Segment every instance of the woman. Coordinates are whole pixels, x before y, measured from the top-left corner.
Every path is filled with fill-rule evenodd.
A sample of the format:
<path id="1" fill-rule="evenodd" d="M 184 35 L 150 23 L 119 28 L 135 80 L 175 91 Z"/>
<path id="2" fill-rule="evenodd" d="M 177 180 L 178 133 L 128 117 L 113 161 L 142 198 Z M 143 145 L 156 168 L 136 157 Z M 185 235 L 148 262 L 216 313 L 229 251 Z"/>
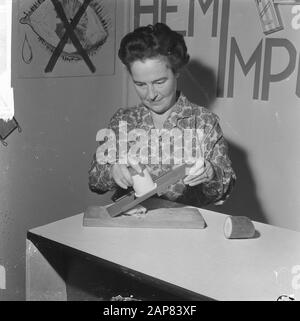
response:
<path id="1" fill-rule="evenodd" d="M 221 204 L 229 196 L 235 181 L 235 175 L 231 167 L 231 162 L 228 156 L 228 148 L 220 127 L 217 116 L 206 109 L 189 102 L 183 94 L 177 91 L 177 79 L 181 69 L 189 62 L 189 57 L 183 36 L 172 30 L 163 23 L 158 23 L 153 26 L 140 27 L 128 34 L 122 39 L 118 55 L 121 61 L 127 68 L 141 102 L 138 106 L 131 108 L 120 108 L 111 119 L 109 127 L 118 136 L 120 121 L 127 122 L 127 130 L 142 129 L 149 134 L 155 130 L 168 132 L 176 128 L 185 133 L 193 129 L 193 139 L 194 145 L 190 145 L 193 151 L 192 164 L 183 157 L 183 161 L 189 164 L 186 177 L 169 187 L 167 192 L 160 197 L 189 205 L 200 206 L 212 203 Z M 140 167 L 136 162 L 128 160 L 127 165 L 117 161 L 115 162 L 103 164 L 100 156 L 95 153 L 89 173 L 89 186 L 92 191 L 102 193 L 119 187 L 126 189 L 133 184 L 130 167 L 140 172 Z M 178 146 L 186 152 L 190 147 L 176 144 L 175 138 L 171 142 L 171 152 L 169 157 L 163 161 L 165 153 L 160 150 L 158 157 L 159 162 L 151 162 L 152 158 L 147 162 L 147 167 L 153 179 L 179 165 L 174 160 L 175 151 Z M 153 154 L 153 148 L 146 146 L 147 150 Z"/>

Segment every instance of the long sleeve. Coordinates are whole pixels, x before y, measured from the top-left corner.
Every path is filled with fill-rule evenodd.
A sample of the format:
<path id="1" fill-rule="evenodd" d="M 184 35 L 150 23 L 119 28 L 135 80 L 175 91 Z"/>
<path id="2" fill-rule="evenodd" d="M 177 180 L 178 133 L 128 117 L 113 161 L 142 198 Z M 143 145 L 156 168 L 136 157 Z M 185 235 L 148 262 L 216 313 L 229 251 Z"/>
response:
<path id="1" fill-rule="evenodd" d="M 113 189 L 117 186 L 116 185 L 113 179 L 110 174 L 110 169 L 112 165 L 110 164 L 98 164 L 97 160 L 96 159 L 96 152 L 93 156 L 93 157 L 90 169 L 88 173 L 89 182 L 89 186 L 90 190 L 96 193 L 101 194 Z"/>
<path id="2" fill-rule="evenodd" d="M 100 164 L 97 160 L 97 150 L 93 156 L 90 168 L 88 172 L 88 182 L 90 190 L 96 193 L 102 194 L 117 187 L 117 185 L 111 176 L 110 170 L 113 163 L 108 163 Z M 115 140 L 116 146 L 118 146 L 118 132 L 119 120 L 121 122 L 124 109 L 120 108 L 112 117 L 107 128 L 108 129 L 113 131 L 116 139 Z M 98 149 L 105 142 L 103 141 L 98 143 Z M 118 155 L 115 156 L 118 158 Z"/>
<path id="3" fill-rule="evenodd" d="M 219 117 L 212 113 L 201 115 L 198 119 L 198 128 L 200 127 L 203 132 L 203 137 L 200 143 L 201 144 L 200 148 L 203 153 L 204 160 L 212 165 L 214 172 L 214 176 L 209 182 L 203 183 L 193 187 L 187 186 L 181 198 L 182 201 L 201 206 L 214 203 L 216 205 L 221 205 L 229 196 L 233 188 L 236 178 L 236 176 L 231 166 L 231 163 L 228 152 L 228 145 L 223 135 L 223 133 L 219 124 Z M 203 127 L 203 117 L 205 120 L 205 124 Z"/>
<path id="4" fill-rule="evenodd" d="M 207 199 L 216 204 L 222 204 L 229 196 L 233 188 L 236 178 L 236 176 L 232 168 L 230 159 L 228 153 L 228 145 L 223 135 L 217 116 L 216 115 L 214 123 L 208 125 L 207 134 L 203 141 L 204 147 L 204 159 L 210 162 L 214 170 L 214 176 L 212 180 L 206 183 L 202 183 L 202 190 Z"/>
<path id="5" fill-rule="evenodd" d="M 197 111 L 196 115 L 195 126 L 197 130 L 201 130 L 202 138 L 199 142 L 200 146 L 199 147 L 202 152 L 201 157 L 204 157 L 205 162 L 209 162 L 212 166 L 214 173 L 213 178 L 208 182 L 193 186 L 185 185 L 182 194 L 177 199 L 178 202 L 195 206 L 202 206 L 210 204 L 221 205 L 229 196 L 232 190 L 236 180 L 236 176 L 232 168 L 229 156 L 228 145 L 223 135 L 219 122 L 218 116 L 203 109 L 201 111 Z M 177 190 L 179 190 L 179 186 L 177 186 Z"/>

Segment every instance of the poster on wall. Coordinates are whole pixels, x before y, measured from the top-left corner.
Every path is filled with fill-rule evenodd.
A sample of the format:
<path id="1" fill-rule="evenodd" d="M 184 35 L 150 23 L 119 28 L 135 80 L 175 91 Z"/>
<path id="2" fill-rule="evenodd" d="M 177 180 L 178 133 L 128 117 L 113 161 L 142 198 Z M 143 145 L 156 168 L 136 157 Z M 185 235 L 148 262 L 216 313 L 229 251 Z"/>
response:
<path id="1" fill-rule="evenodd" d="M 7 121 L 12 119 L 14 114 L 13 91 L 11 87 L 11 35 L 11 14 L 12 12 L 11 1 L 7 0 L 0 0 L 0 120 L 4 120 Z M 1 137 L 1 131 L 0 134 Z"/>
<path id="2" fill-rule="evenodd" d="M 115 24 L 116 0 L 18 0 L 18 78 L 66 77 L 87 76 L 112 75 L 115 71 Z"/>
<path id="3" fill-rule="evenodd" d="M 21 129 L 14 115 L 14 96 L 13 89 L 11 86 L 11 42 L 12 2 L 9 0 L 0 0 L 0 142 L 5 146 L 9 145 L 5 140 L 17 127 L 20 133 Z"/>

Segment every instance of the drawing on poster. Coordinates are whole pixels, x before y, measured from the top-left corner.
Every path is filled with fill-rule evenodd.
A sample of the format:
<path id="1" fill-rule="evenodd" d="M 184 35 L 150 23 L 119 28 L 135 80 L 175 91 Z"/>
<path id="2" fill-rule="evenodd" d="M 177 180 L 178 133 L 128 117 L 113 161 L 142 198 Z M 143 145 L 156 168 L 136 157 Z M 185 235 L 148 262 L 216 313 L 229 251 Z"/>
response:
<path id="1" fill-rule="evenodd" d="M 21 28 L 20 36 L 22 37 L 20 46 L 21 76 L 47 76 L 50 72 L 54 76 L 74 76 L 87 75 L 92 73 L 101 74 L 109 74 L 113 73 L 114 65 L 114 55 L 111 54 L 114 49 L 115 0 L 25 0 L 19 2 L 19 21 Z M 32 64 L 36 60 L 35 67 L 26 69 L 24 66 Z M 72 64 L 70 69 L 67 65 L 72 62 L 80 63 L 80 67 Z"/>
<path id="2" fill-rule="evenodd" d="M 255 0 L 261 23 L 264 34 L 268 35 L 272 33 L 277 32 L 283 29 L 283 25 L 281 19 L 278 9 L 275 6 L 272 0 Z"/>

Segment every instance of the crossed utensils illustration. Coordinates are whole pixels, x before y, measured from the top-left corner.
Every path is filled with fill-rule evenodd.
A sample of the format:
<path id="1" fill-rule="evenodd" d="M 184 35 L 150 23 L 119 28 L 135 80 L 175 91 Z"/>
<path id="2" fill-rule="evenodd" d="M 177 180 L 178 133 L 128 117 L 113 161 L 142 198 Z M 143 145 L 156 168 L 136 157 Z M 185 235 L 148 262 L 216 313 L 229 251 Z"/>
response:
<path id="1" fill-rule="evenodd" d="M 45 69 L 46 73 L 52 72 L 55 65 L 69 38 L 82 57 L 85 62 L 92 73 L 96 72 L 96 69 L 89 57 L 87 53 L 82 46 L 74 31 L 82 16 L 85 12 L 88 6 L 92 0 L 85 0 L 79 9 L 74 17 L 69 22 L 67 18 L 63 8 L 59 0 L 51 0 L 54 6 L 58 16 L 61 20 L 65 28 L 65 32 L 56 48 L 55 49 Z"/>

